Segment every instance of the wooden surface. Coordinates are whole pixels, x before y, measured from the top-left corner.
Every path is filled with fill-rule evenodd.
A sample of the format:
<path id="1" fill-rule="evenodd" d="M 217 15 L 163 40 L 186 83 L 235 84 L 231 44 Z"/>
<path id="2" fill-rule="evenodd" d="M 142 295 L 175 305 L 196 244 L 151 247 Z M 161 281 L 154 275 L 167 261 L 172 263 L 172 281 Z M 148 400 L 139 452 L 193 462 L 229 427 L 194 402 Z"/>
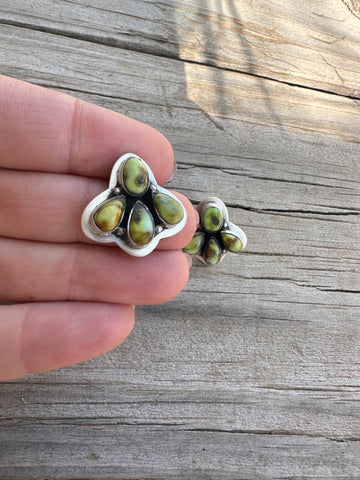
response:
<path id="1" fill-rule="evenodd" d="M 212 194 L 221 197 L 229 206 L 232 221 L 242 226 L 249 238 L 248 249 L 239 257 L 228 257 L 216 269 L 195 265 L 185 291 L 166 305 L 138 308 L 136 327 L 124 344 L 106 355 L 77 366 L 0 385 L 0 480 L 41 478 L 72 479 L 360 479 L 360 119 L 360 4 L 358 0 L 297 1 L 205 0 L 132 0 L 52 1 L 2 0 L 0 10 L 0 72 L 54 88 L 147 122 L 164 133 L 172 142 L 180 169 L 171 187 L 184 193 L 195 203 Z"/>

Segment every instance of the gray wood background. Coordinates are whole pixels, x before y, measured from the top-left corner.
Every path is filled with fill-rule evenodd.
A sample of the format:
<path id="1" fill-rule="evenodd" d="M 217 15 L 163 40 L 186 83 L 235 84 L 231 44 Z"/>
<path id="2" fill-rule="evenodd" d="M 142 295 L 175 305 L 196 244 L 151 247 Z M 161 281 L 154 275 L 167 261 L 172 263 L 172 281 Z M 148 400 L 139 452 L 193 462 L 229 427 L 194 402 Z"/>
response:
<path id="1" fill-rule="evenodd" d="M 172 142 L 180 169 L 171 187 L 184 193 L 195 203 L 209 195 L 220 196 L 229 206 L 231 219 L 245 229 L 250 243 L 242 256 L 229 258 L 216 268 L 194 266 L 186 290 L 169 304 L 138 308 L 135 329 L 123 345 L 104 356 L 76 366 L 0 385 L 0 479 L 9 479 L 314 479 L 360 479 L 360 68 L 360 0 L 160 0 L 1 0 L 0 5 L 0 72 L 65 92 L 147 122 L 165 134 Z"/>

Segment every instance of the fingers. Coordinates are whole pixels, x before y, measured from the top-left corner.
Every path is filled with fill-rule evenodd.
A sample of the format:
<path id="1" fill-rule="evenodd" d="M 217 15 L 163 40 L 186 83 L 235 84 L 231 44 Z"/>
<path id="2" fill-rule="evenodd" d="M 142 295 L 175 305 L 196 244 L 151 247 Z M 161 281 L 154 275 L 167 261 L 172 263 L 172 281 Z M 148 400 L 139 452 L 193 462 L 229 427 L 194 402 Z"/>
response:
<path id="1" fill-rule="evenodd" d="M 134 324 L 134 311 L 132 306 L 95 303 L 69 303 L 30 304 L 1 306 L 0 311 L 0 381 L 11 380 L 32 373 L 63 367 L 95 357 L 113 348 L 122 342 L 130 333 Z"/>
<path id="2" fill-rule="evenodd" d="M 19 171 L 0 169 L 0 236 L 47 242 L 65 243 L 74 242 L 91 242 L 83 233 L 80 222 L 83 209 L 94 197 L 107 188 L 107 182 L 95 179 L 88 179 L 71 175 Z M 157 248 L 175 250 L 183 248 L 190 240 L 196 228 L 197 221 L 195 211 L 188 199 L 182 195 L 176 194 L 186 208 L 188 217 L 187 224 L 181 232 L 173 237 L 162 240 Z"/>
<path id="3" fill-rule="evenodd" d="M 14 169 L 69 173 L 101 178 L 109 178 L 110 172 L 115 160 L 125 153 L 130 152 L 137 154 L 148 163 L 159 183 L 164 183 L 169 177 L 173 169 L 174 159 L 171 146 L 167 139 L 154 129 L 142 123 L 106 109 L 79 100 L 67 95 L 4 76 L 0 76 L 0 163 L 1 167 Z"/>
<path id="4" fill-rule="evenodd" d="M 132 304 L 152 304 L 166 302 L 173 298 L 184 288 L 189 276 L 189 269 L 185 255 L 179 251 L 156 251 L 146 257 L 140 258 L 132 257 L 117 249 L 93 245 L 77 244 L 59 245 L 0 238 L 0 301 L 18 302 L 39 301 L 60 301 L 64 300 L 87 301 Z"/>

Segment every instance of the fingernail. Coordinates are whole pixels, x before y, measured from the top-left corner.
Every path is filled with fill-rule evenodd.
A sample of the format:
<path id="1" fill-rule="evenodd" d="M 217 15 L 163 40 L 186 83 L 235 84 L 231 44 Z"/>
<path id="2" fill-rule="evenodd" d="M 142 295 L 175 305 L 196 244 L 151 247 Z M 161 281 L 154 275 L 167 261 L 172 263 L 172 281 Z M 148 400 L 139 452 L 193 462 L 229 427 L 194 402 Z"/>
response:
<path id="1" fill-rule="evenodd" d="M 174 178 L 177 172 L 177 164 L 175 160 L 174 163 L 172 171 L 167 181 L 168 182 L 172 181 Z"/>
<path id="2" fill-rule="evenodd" d="M 190 271 L 192 267 L 192 258 L 189 254 L 185 253 L 184 254 L 187 260 L 189 268 Z"/>

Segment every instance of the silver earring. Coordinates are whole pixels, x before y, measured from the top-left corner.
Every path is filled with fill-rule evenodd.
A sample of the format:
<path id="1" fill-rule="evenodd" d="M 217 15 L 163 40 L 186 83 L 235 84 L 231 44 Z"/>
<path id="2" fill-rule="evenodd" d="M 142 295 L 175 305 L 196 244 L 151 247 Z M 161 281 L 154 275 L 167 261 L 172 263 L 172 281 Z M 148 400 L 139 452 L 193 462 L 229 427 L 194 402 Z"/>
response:
<path id="1" fill-rule="evenodd" d="M 211 266 L 218 264 L 225 256 L 228 252 L 237 253 L 244 249 L 247 243 L 247 237 L 242 229 L 229 221 L 229 217 L 227 208 L 223 201 L 215 197 L 211 197 L 202 201 L 196 208 L 199 214 L 200 220 L 199 226 L 192 239 L 189 243 L 183 250 L 184 252 L 194 256 L 204 263 Z"/>
<path id="2" fill-rule="evenodd" d="M 82 215 L 81 223 L 83 231 L 90 239 L 102 243 L 115 243 L 127 253 L 136 257 L 140 257 L 150 254 L 156 247 L 160 239 L 172 236 L 179 232 L 186 224 L 187 215 L 184 207 L 177 197 L 166 189 L 158 185 L 150 168 L 140 157 L 132 153 L 127 153 L 119 158 L 114 165 L 110 177 L 109 188 L 94 198 L 87 206 Z"/>

